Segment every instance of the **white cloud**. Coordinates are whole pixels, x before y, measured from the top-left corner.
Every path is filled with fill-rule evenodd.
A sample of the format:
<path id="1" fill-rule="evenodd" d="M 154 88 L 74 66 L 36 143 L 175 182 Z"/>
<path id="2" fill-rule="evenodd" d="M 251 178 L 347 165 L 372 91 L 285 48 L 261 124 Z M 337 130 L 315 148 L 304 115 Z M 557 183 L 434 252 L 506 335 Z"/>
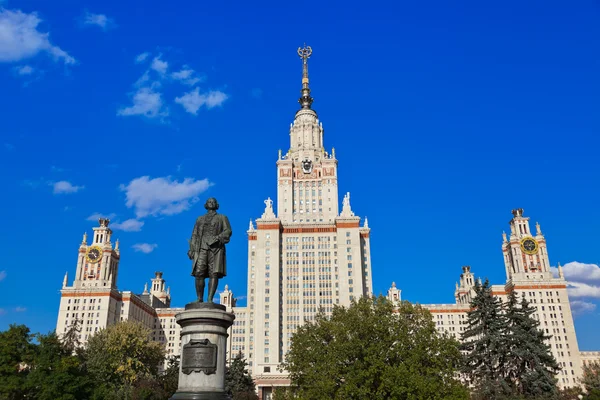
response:
<path id="1" fill-rule="evenodd" d="M 56 61 L 61 60 L 66 64 L 75 64 L 76 60 L 66 52 L 59 47 L 52 44 L 49 40 L 49 33 L 41 33 L 37 28 L 41 21 L 35 12 L 30 14 L 24 13 L 19 10 L 10 10 L 0 8 L 0 62 L 16 62 L 31 58 L 42 52 L 46 53 L 53 57 Z"/>
<path id="2" fill-rule="evenodd" d="M 585 297 L 600 298 L 600 267 L 595 264 L 588 264 L 575 261 L 567 263 L 562 267 L 565 278 L 567 281 L 568 291 L 569 297 Z M 552 267 L 551 269 L 554 275 L 558 276 L 558 268 Z"/>
<path id="3" fill-rule="evenodd" d="M 0 271 L 0 281 L 2 281 L 6 278 L 7 274 L 8 273 L 4 270 Z"/>
<path id="4" fill-rule="evenodd" d="M 142 115 L 148 118 L 164 117 L 168 116 L 168 111 L 163 109 L 162 95 L 149 87 L 142 87 L 135 92 L 132 99 L 133 103 L 132 106 L 119 109 L 116 115 L 125 116 L 129 116 Z"/>
<path id="5" fill-rule="evenodd" d="M 94 25 L 98 26 L 105 31 L 111 28 L 116 27 L 114 20 L 110 18 L 103 14 L 97 14 L 86 12 L 84 19 L 84 25 Z"/>
<path id="6" fill-rule="evenodd" d="M 60 181 L 58 182 L 53 182 L 49 184 L 53 186 L 53 193 L 56 194 L 66 194 L 75 193 L 84 188 L 84 186 L 78 186 L 74 185 L 67 181 Z"/>
<path id="7" fill-rule="evenodd" d="M 181 82 L 187 85 L 192 86 L 199 82 L 203 81 L 205 77 L 198 77 L 192 76 L 196 73 L 194 70 L 185 65 L 180 71 L 174 72 L 170 75 L 173 79 Z"/>
<path id="8" fill-rule="evenodd" d="M 149 52 L 145 52 L 136 56 L 135 61 L 135 63 L 142 63 L 149 57 L 150 53 Z"/>
<path id="9" fill-rule="evenodd" d="M 589 302 L 577 300 L 573 300 L 575 301 L 570 301 L 571 308 L 573 315 L 579 315 L 592 312 L 597 308 L 596 304 Z"/>
<path id="10" fill-rule="evenodd" d="M 133 179 L 128 185 L 121 184 L 121 188 L 126 194 L 126 206 L 130 208 L 134 208 L 137 218 L 142 218 L 149 215 L 172 215 L 180 213 L 188 209 L 194 203 L 198 201 L 198 195 L 208 189 L 211 184 L 207 179 L 199 180 L 195 180 L 191 178 L 185 178 L 182 182 L 174 181 L 169 177 L 162 177 L 151 179 L 148 175 Z"/>
<path id="11" fill-rule="evenodd" d="M 129 219 L 122 222 L 116 222 L 111 225 L 112 228 L 116 230 L 120 230 L 130 232 L 136 232 L 140 231 L 144 224 L 144 222 L 136 219 Z"/>
<path id="12" fill-rule="evenodd" d="M 117 215 L 113 213 L 109 214 L 105 214 L 96 212 L 92 214 L 85 219 L 88 221 L 97 221 L 101 218 L 114 219 L 116 216 Z"/>
<path id="13" fill-rule="evenodd" d="M 160 73 L 161 74 L 165 74 L 168 68 L 168 62 L 164 61 L 160 59 L 160 55 L 153 59 L 152 63 L 150 67 L 150 68 Z"/>
<path id="14" fill-rule="evenodd" d="M 204 105 L 209 109 L 221 105 L 228 97 L 225 93 L 218 91 L 211 91 L 206 94 L 200 94 L 199 89 L 197 87 L 193 90 L 186 93 L 182 96 L 175 99 L 175 102 L 182 105 L 188 113 L 196 115 L 198 110 Z"/>
<path id="15" fill-rule="evenodd" d="M 23 76 L 32 75 L 35 70 L 34 68 L 28 65 L 22 65 L 24 66 L 19 66 L 14 68 L 14 70 L 17 75 Z"/>
<path id="16" fill-rule="evenodd" d="M 27 311 L 27 308 L 25 307 L 18 306 L 15 308 L 15 312 L 23 312 Z"/>
<path id="17" fill-rule="evenodd" d="M 157 244 L 141 243 L 137 243 L 132 246 L 133 249 L 137 252 L 141 252 L 147 254 L 152 252 L 157 246 Z"/>

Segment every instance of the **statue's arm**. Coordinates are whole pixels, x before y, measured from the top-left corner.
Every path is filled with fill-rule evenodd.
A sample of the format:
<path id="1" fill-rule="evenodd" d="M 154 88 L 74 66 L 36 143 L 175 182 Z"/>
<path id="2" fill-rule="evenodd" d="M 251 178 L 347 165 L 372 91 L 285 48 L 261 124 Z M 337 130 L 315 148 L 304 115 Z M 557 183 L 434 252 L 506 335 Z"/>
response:
<path id="1" fill-rule="evenodd" d="M 223 244 L 229 243 L 232 232 L 230 224 L 228 219 L 226 216 L 222 215 L 223 230 L 218 236 L 219 241 Z"/>
<path id="2" fill-rule="evenodd" d="M 200 238 L 199 235 L 198 231 L 199 225 L 197 220 L 195 224 L 193 229 L 191 239 L 187 242 L 189 242 L 189 247 L 188 256 L 191 260 L 192 259 L 194 258 L 194 254 L 197 250 L 198 243 Z"/>

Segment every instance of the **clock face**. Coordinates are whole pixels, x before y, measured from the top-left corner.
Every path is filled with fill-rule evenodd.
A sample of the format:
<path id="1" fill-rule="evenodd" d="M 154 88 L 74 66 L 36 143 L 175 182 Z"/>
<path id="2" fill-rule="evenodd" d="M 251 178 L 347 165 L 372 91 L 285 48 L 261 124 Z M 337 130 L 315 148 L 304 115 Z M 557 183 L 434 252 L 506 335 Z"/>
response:
<path id="1" fill-rule="evenodd" d="M 88 249 L 86 256 L 87 260 L 92 263 L 96 263 L 100 261 L 101 255 L 101 250 L 98 246 L 93 246 Z"/>
<path id="2" fill-rule="evenodd" d="M 533 254 L 537 253 L 538 249 L 538 245 L 536 241 L 532 238 L 524 238 L 521 242 L 521 247 L 523 252 L 527 254 Z"/>

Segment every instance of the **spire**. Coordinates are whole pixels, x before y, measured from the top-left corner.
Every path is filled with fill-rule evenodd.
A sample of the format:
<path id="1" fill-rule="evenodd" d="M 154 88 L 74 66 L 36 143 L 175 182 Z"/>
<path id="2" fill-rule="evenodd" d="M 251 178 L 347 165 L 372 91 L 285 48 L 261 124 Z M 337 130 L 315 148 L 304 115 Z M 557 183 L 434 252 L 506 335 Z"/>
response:
<path id="1" fill-rule="evenodd" d="M 148 284 L 146 281 L 144 288 L 143 294 L 148 294 Z"/>
<path id="2" fill-rule="evenodd" d="M 82 240 L 82 244 L 81 242 L 82 245 L 87 245 L 87 232 L 84 232 Z"/>
<path id="3" fill-rule="evenodd" d="M 63 286 L 62 286 L 63 288 L 67 287 L 68 283 L 68 272 L 66 272 L 63 280 Z"/>
<path id="4" fill-rule="evenodd" d="M 559 261 L 558 266 L 558 274 L 560 279 L 564 279 L 564 272 L 562 267 Z"/>
<path id="5" fill-rule="evenodd" d="M 308 70 L 308 59 L 312 53 L 312 48 L 305 44 L 303 48 L 298 48 L 297 52 L 302 60 L 303 66 L 302 89 L 301 91 L 302 95 L 299 101 L 303 109 L 311 109 L 313 99 L 310 95 L 309 81 Z"/>

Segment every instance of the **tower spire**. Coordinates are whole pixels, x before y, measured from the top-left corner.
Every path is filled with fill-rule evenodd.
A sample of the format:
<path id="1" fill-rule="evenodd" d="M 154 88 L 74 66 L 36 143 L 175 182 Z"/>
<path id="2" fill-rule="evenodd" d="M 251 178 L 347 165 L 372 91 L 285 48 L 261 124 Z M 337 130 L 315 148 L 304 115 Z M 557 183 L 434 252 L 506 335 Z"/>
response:
<path id="1" fill-rule="evenodd" d="M 304 44 L 304 48 L 298 48 L 297 52 L 301 59 L 302 59 L 303 67 L 302 88 L 301 92 L 302 94 L 299 100 L 302 109 L 311 109 L 311 106 L 314 99 L 310 95 L 309 81 L 308 72 L 308 59 L 312 53 L 312 48 Z"/>

